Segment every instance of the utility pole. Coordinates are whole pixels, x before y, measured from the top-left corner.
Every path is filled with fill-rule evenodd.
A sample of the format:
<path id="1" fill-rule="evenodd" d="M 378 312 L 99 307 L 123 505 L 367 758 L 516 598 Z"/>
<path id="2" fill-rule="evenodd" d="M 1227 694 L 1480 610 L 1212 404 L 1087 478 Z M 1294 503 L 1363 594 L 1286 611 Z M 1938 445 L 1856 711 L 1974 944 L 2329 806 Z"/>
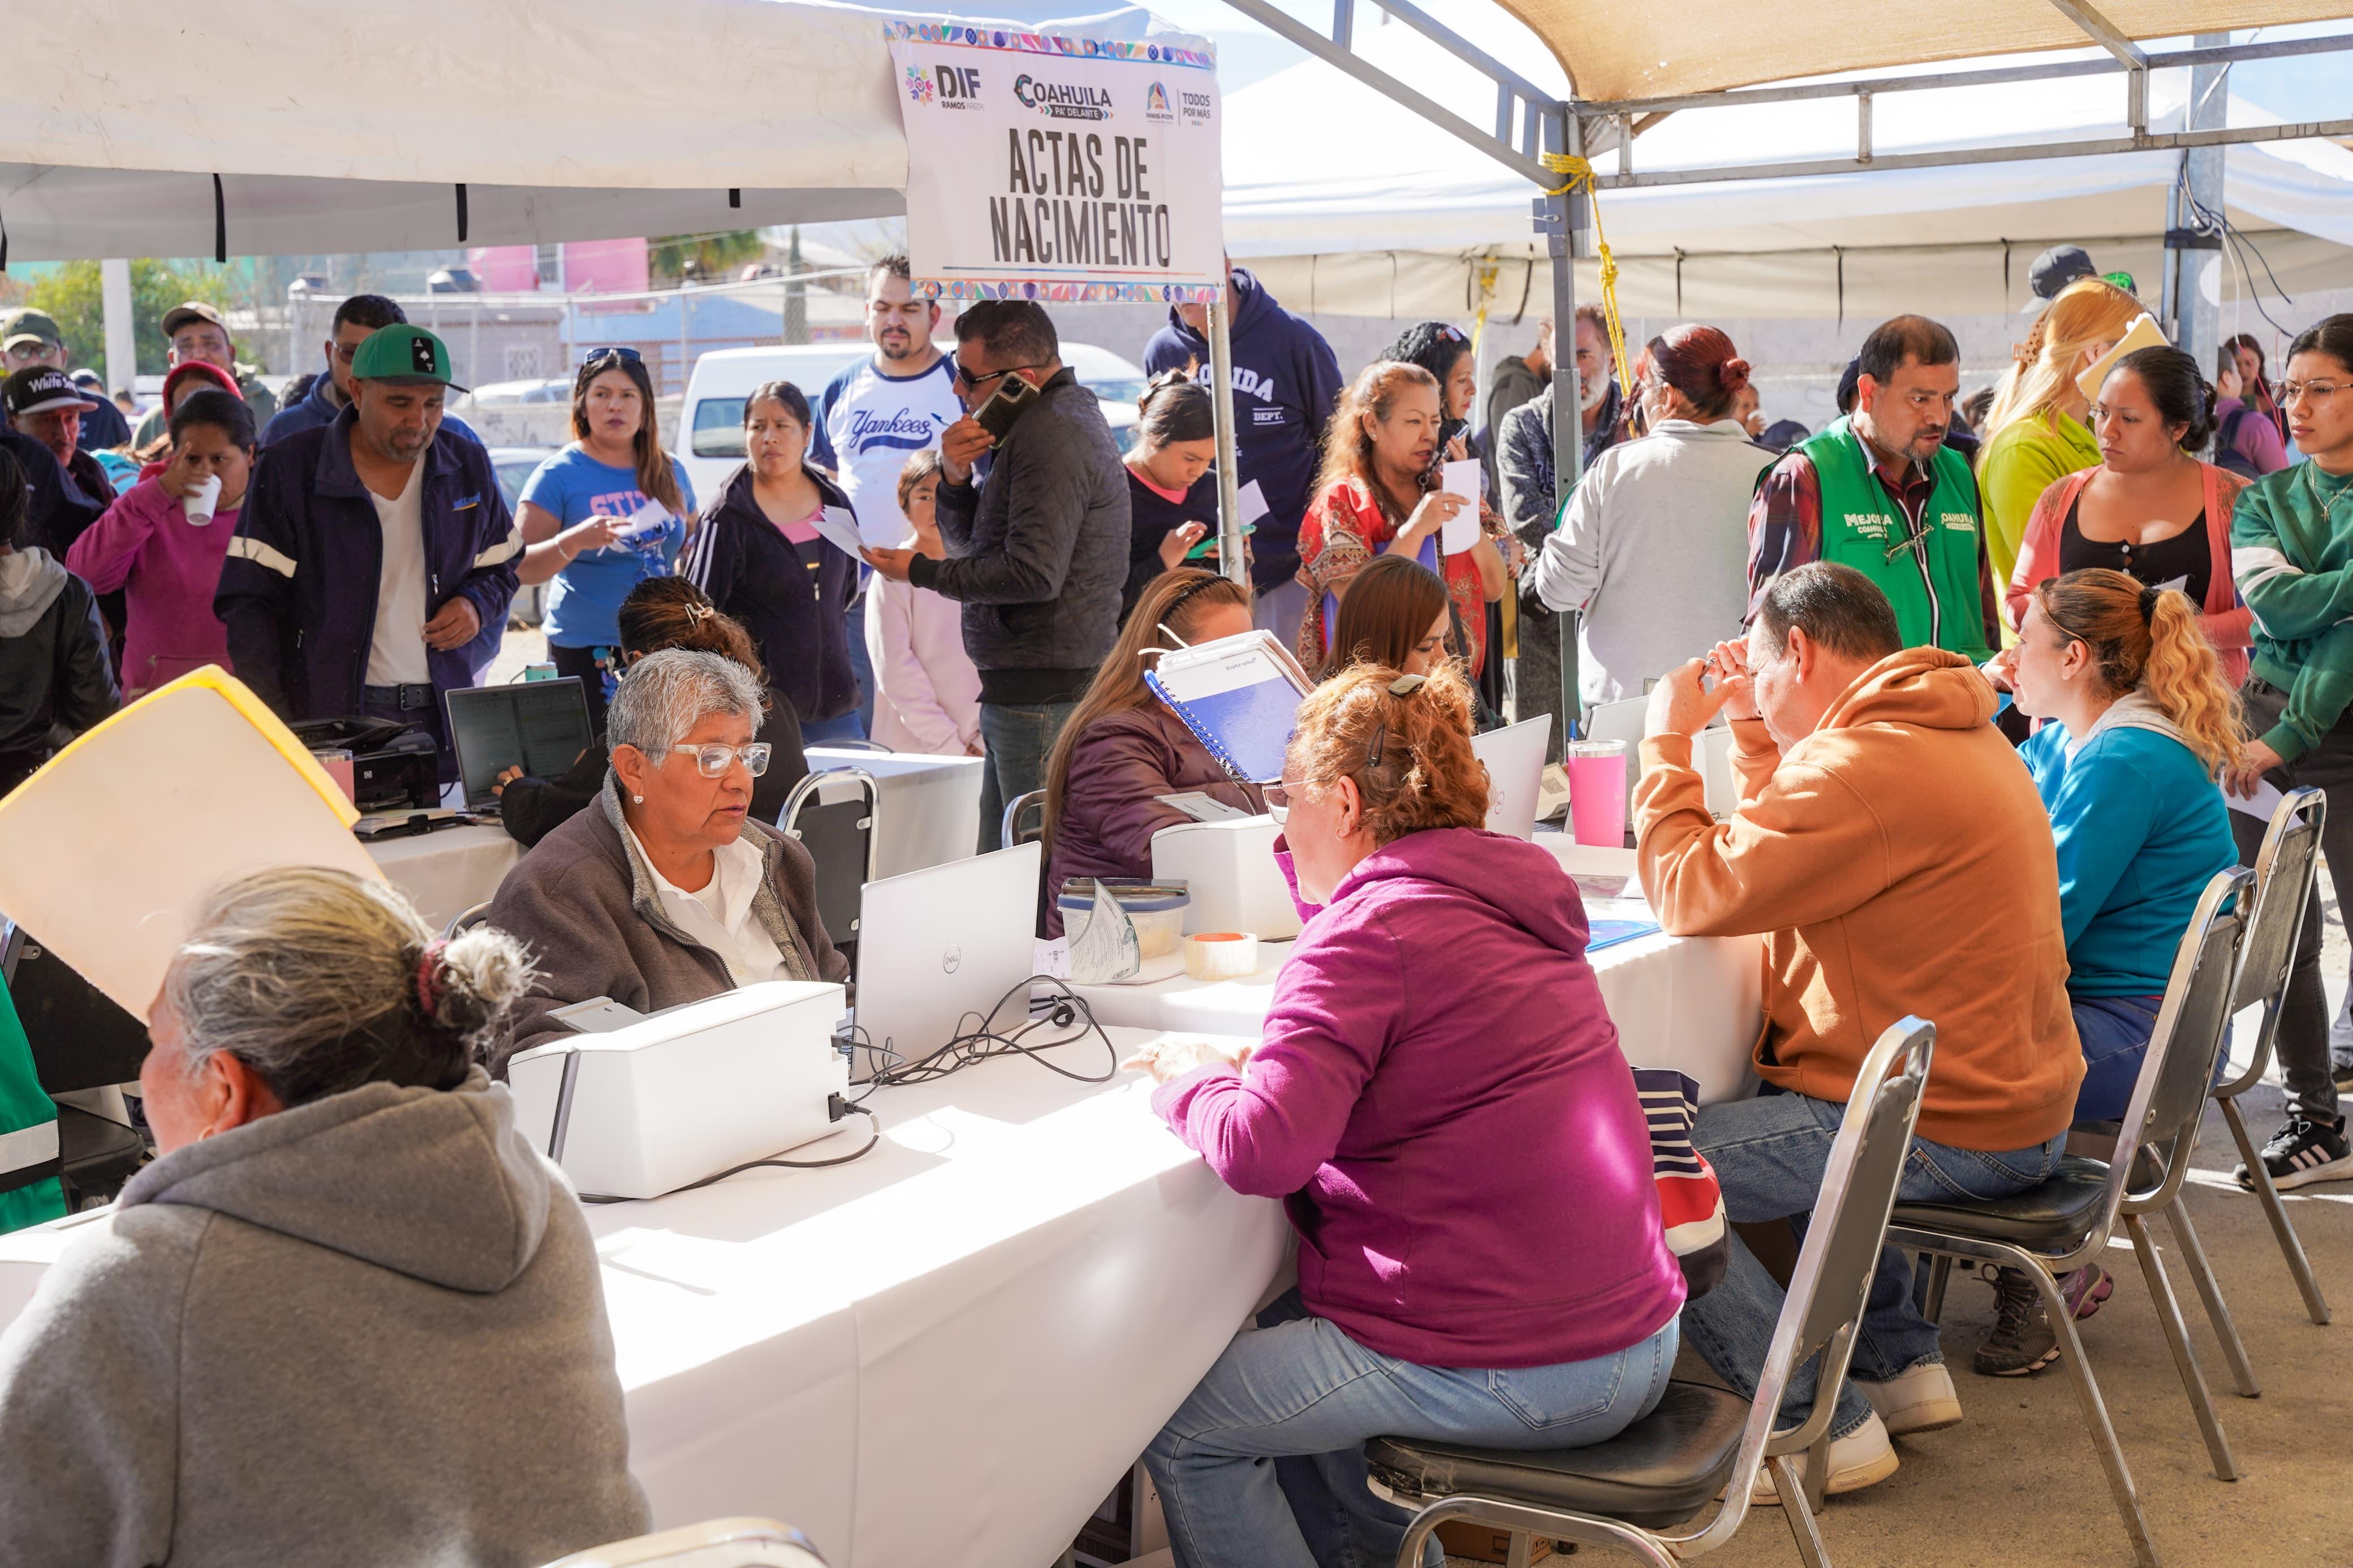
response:
<path id="1" fill-rule="evenodd" d="M 100 261 L 101 296 L 107 392 L 135 388 L 136 367 L 135 353 L 136 338 L 129 259 L 111 258 Z"/>

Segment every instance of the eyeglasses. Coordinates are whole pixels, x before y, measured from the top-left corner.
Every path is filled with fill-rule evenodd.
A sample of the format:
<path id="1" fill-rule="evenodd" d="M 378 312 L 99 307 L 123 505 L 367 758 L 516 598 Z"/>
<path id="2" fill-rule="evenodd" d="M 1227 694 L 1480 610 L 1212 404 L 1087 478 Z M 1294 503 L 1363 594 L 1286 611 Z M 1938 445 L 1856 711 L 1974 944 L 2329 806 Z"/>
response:
<path id="1" fill-rule="evenodd" d="M 754 742 L 740 747 L 719 744 L 678 744 L 668 748 L 668 752 L 681 752 L 694 755 L 701 776 L 709 779 L 722 778 L 739 757 L 748 773 L 756 779 L 765 773 L 773 749 L 767 742 Z"/>
<path id="2" fill-rule="evenodd" d="M 1294 795 L 1310 787 L 1305 781 L 1278 780 L 1262 786 L 1262 795 L 1270 814 L 1278 826 L 1286 825 L 1288 813 L 1294 802 Z"/>
<path id="3" fill-rule="evenodd" d="M 2275 389 L 2277 399 L 2282 405 L 2292 404 L 2307 395 L 2316 402 L 2325 400 L 2347 389 L 2347 384 L 2324 381 L 2304 382 L 2283 381 L 2277 384 Z"/>
<path id="4" fill-rule="evenodd" d="M 981 374 L 976 375 L 969 372 L 959 360 L 951 359 L 954 377 L 957 384 L 968 388 L 976 389 L 990 382 L 996 381 L 1017 371 L 1038 370 L 1045 367 L 1036 364 L 1025 364 Z"/>

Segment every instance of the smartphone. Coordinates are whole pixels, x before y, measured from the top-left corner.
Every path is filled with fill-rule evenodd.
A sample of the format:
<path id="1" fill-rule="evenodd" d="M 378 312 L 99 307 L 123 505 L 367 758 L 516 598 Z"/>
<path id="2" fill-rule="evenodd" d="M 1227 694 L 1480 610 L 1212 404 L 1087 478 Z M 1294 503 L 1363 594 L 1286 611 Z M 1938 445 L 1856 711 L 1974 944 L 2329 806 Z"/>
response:
<path id="1" fill-rule="evenodd" d="M 973 412 L 972 416 L 996 441 L 1002 442 L 1021 413 L 1040 395 L 1035 386 L 1017 374 L 1008 374 L 1001 379 L 996 391 L 980 407 Z"/>
<path id="2" fill-rule="evenodd" d="M 1188 560 L 1203 559 L 1217 548 L 1219 536 L 1214 529 L 1188 551 L 1185 558 Z M 1240 531 L 1246 538 L 1257 531 L 1255 523 L 1245 523 Z"/>

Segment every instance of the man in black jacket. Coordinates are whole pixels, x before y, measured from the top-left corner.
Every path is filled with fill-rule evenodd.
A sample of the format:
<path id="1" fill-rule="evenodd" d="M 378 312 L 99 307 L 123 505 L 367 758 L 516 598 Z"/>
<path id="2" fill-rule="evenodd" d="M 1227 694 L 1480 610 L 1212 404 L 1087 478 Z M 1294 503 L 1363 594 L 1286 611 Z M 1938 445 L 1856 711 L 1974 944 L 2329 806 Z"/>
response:
<path id="1" fill-rule="evenodd" d="M 1060 361 L 1057 331 L 1042 307 L 1028 300 L 988 300 L 967 309 L 957 321 L 956 384 L 967 411 L 978 411 L 1015 376 L 1038 391 L 1000 440 L 969 413 L 944 432 L 936 514 L 951 556 L 937 560 L 906 550 L 869 548 L 865 559 L 879 572 L 962 602 L 964 643 L 980 675 L 984 764 L 980 841 L 983 853 L 998 847 L 1004 805 L 1043 785 L 1045 758 L 1116 637 L 1131 525 L 1129 489 L 1117 447 L 1095 398 Z M 974 472 L 987 453 L 986 476 Z"/>

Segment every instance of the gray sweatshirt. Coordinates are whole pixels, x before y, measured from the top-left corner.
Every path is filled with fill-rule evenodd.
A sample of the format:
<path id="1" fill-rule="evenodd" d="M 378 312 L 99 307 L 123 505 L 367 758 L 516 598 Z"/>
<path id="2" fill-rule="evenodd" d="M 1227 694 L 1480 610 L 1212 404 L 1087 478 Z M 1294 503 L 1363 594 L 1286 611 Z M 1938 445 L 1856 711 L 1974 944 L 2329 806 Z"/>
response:
<path id="1" fill-rule="evenodd" d="M 646 1499 L 628 1471 L 623 1403 L 591 1237 L 573 1194 L 514 1131 L 509 1093 L 478 1070 L 450 1092 L 376 1083 L 272 1115 L 164 1155 L 127 1184 L 110 1225 L 92 1225 L 50 1271 L 0 1344 L 0 1563 L 33 1568 L 334 1563 L 339 1568 L 524 1568 L 648 1528 Z"/>
<path id="2" fill-rule="evenodd" d="M 1580 611 L 1579 665 L 1581 695 L 1588 704 L 1642 696 L 1645 682 L 1742 633 L 1747 601 L 1747 517 L 1757 478 L 1777 455 L 1753 444 L 1737 423 L 1728 419 L 1704 426 L 1680 420 L 1662 420 L 1649 436 L 1609 447 L 1583 472 L 1556 532 L 1546 540 L 1537 565 L 1536 588 L 1545 604 L 1556 611 Z"/>

